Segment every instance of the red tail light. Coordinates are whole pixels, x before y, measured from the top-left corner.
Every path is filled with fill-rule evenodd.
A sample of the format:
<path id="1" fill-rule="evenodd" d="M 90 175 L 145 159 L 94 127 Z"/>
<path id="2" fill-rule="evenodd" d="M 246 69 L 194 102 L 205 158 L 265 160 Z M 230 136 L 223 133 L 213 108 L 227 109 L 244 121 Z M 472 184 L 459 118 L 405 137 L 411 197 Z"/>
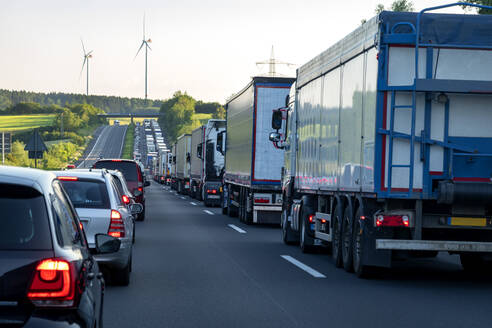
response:
<path id="1" fill-rule="evenodd" d="M 207 190 L 207 193 L 210 194 L 216 194 L 217 192 L 217 190 L 215 189 L 211 189 L 213 190 Z"/>
<path id="2" fill-rule="evenodd" d="M 256 203 L 268 203 L 271 201 L 267 198 L 255 198 L 254 201 Z"/>
<path id="3" fill-rule="evenodd" d="M 377 227 L 385 226 L 390 227 L 409 227 L 410 225 L 410 221 L 408 216 L 406 215 L 377 215 L 375 223 Z"/>
<path id="4" fill-rule="evenodd" d="M 312 215 L 309 215 L 308 219 L 310 223 L 313 223 L 314 219 L 314 214 L 310 214 Z"/>
<path id="5" fill-rule="evenodd" d="M 117 211 L 112 209 L 111 214 L 111 218 L 110 225 L 108 230 L 108 234 L 116 238 L 118 238 L 125 237 L 125 229 L 123 220 L 121 214 Z"/>
<path id="6" fill-rule="evenodd" d="M 114 159 L 110 161 L 114 162 L 120 162 L 123 160 L 119 159 Z"/>
<path id="7" fill-rule="evenodd" d="M 127 206 L 130 202 L 130 200 L 128 196 L 124 195 L 122 196 L 122 200 Z"/>
<path id="8" fill-rule="evenodd" d="M 64 181 L 78 181 L 78 177 L 72 176 L 60 176 L 56 178 L 59 180 Z"/>
<path id="9" fill-rule="evenodd" d="M 32 281 L 27 295 L 34 305 L 44 307 L 69 307 L 74 305 L 74 279 L 72 275 L 73 270 L 69 262 L 59 259 L 45 259 L 37 265 L 35 274 Z"/>

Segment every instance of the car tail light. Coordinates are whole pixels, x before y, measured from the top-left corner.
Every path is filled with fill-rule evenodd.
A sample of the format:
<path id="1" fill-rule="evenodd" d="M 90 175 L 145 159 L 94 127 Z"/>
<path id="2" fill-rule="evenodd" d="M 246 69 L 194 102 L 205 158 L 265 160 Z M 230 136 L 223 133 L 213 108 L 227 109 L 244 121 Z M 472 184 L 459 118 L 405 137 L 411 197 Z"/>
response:
<path id="1" fill-rule="evenodd" d="M 309 215 L 308 219 L 310 223 L 313 223 L 314 221 L 314 214 L 310 214 L 312 215 Z"/>
<path id="2" fill-rule="evenodd" d="M 78 177 L 72 176 L 60 176 L 56 178 L 59 180 L 64 181 L 78 181 Z"/>
<path id="3" fill-rule="evenodd" d="M 70 263 L 65 260 L 59 259 L 45 259 L 38 264 L 33 278 L 28 291 L 27 296 L 35 306 L 46 307 L 69 307 L 74 305 L 75 280 L 73 276 L 73 269 Z"/>
<path id="4" fill-rule="evenodd" d="M 116 238 L 120 238 L 125 237 L 125 228 L 123 220 L 121 215 L 118 211 L 114 210 L 111 210 L 111 218 L 110 225 L 108 231 L 108 235 L 110 235 Z"/>
<path id="5" fill-rule="evenodd" d="M 405 215 L 378 215 L 377 214 L 375 223 L 377 227 L 387 226 L 388 227 L 409 227 L 410 225 L 410 221 L 409 216 Z"/>
<path id="6" fill-rule="evenodd" d="M 207 192 L 209 194 L 216 194 L 217 192 L 217 190 L 215 189 L 210 189 L 212 190 L 208 189 Z"/>
<path id="7" fill-rule="evenodd" d="M 186 186 L 189 186 L 191 184 L 188 182 L 186 182 Z"/>
<path id="8" fill-rule="evenodd" d="M 123 200 L 124 204 L 128 205 L 130 202 L 130 200 L 128 196 L 124 195 L 122 197 L 122 202 Z"/>
<path id="9" fill-rule="evenodd" d="M 110 161 L 114 162 L 120 162 L 123 160 L 119 159 L 114 159 Z"/>
<path id="10" fill-rule="evenodd" d="M 267 198 L 255 198 L 254 201 L 256 203 L 268 203 L 271 201 Z"/>

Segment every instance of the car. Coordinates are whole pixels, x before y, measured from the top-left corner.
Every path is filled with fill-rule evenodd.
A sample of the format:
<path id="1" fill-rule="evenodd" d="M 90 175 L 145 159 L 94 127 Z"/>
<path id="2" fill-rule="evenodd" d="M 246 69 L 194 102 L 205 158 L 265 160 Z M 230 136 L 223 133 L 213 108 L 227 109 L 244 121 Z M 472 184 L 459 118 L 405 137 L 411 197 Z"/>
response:
<path id="1" fill-rule="evenodd" d="M 0 322 L 0 326 L 19 327 L 102 327 L 104 287 L 105 283 L 97 262 L 94 256 L 112 254 L 119 250 L 120 242 L 117 238 L 104 234 L 96 234 L 94 250 L 90 251 L 79 217 L 61 183 L 53 173 L 36 169 L 0 166 L 0 255 Z"/>
<path id="2" fill-rule="evenodd" d="M 68 164 L 66 167 L 66 169 L 74 169 L 77 167 L 73 164 Z"/>
<path id="3" fill-rule="evenodd" d="M 119 126 L 120 125 L 120 121 L 118 120 L 114 120 L 114 124 L 115 126 Z"/>
<path id="4" fill-rule="evenodd" d="M 95 255 L 96 259 L 110 281 L 120 285 L 128 285 L 130 281 L 130 275 L 132 267 L 132 258 L 134 223 L 133 215 L 142 210 L 142 206 L 138 204 L 131 204 L 131 209 L 123 202 L 123 198 L 118 191 L 112 176 L 107 170 L 80 169 L 68 171 L 55 171 L 54 173 L 65 189 L 80 218 L 91 250 L 95 247 L 95 236 L 99 233 L 106 233 L 120 240 L 121 246 L 118 252 L 107 255 Z"/>
<path id="5" fill-rule="evenodd" d="M 125 179 L 122 173 L 118 170 L 108 170 L 108 171 L 113 177 L 116 186 L 119 192 L 122 196 L 122 199 L 125 204 L 129 207 L 131 207 L 131 205 L 136 203 L 134 195 L 128 190 L 127 184 Z M 135 240 L 135 224 L 133 227 L 133 237 L 132 241 L 134 244 Z M 134 215 L 134 219 L 136 220 L 137 216 L 138 215 Z"/>
<path id="6" fill-rule="evenodd" d="M 137 221 L 143 221 L 145 218 L 145 200 L 144 187 L 149 186 L 150 182 L 146 180 L 143 172 L 140 166 L 137 162 L 133 160 L 119 159 L 101 159 L 96 162 L 93 167 L 98 169 L 105 168 L 110 170 L 114 169 L 118 170 L 122 172 L 127 182 L 127 186 L 130 191 L 135 197 L 136 202 L 143 206 L 143 210 L 137 217 Z"/>

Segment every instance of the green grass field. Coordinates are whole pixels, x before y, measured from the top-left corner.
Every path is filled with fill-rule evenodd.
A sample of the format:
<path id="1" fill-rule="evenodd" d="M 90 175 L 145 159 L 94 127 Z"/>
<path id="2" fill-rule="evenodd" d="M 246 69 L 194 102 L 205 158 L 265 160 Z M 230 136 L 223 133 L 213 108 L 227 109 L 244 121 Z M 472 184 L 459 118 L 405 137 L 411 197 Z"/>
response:
<path id="1" fill-rule="evenodd" d="M 0 116 L 0 131 L 10 131 L 17 132 L 52 125 L 55 119 L 56 114 L 40 114 L 38 115 L 14 115 Z"/>
<path id="2" fill-rule="evenodd" d="M 201 124 L 205 124 L 212 118 L 212 114 L 201 113 L 197 113 L 193 115 L 193 120 L 199 120 Z"/>

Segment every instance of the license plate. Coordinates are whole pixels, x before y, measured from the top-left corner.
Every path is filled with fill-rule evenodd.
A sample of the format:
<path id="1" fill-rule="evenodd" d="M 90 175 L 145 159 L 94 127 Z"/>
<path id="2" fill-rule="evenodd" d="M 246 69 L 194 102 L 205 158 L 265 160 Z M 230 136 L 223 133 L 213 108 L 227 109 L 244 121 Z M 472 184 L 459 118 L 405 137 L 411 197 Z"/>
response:
<path id="1" fill-rule="evenodd" d="M 477 218 L 457 217 L 449 217 L 448 220 L 448 225 L 459 226 L 468 226 L 485 227 L 487 224 L 487 219 L 485 218 Z"/>
<path id="2" fill-rule="evenodd" d="M 209 195 L 208 198 L 211 199 L 218 199 L 221 197 L 217 195 Z"/>

